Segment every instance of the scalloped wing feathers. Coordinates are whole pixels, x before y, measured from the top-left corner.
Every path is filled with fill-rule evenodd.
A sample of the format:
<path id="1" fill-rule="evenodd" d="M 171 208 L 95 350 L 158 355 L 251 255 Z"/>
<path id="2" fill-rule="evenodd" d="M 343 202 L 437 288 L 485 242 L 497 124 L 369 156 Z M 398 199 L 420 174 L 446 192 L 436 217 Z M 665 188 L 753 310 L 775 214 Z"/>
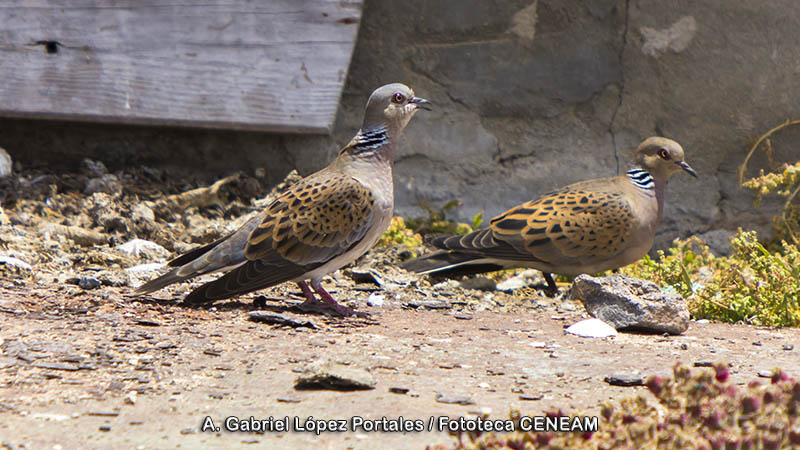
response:
<path id="1" fill-rule="evenodd" d="M 588 189 L 589 186 L 579 184 L 549 193 L 536 200 L 527 202 L 511 209 L 493 219 L 489 227 L 461 236 L 454 236 L 433 240 L 432 244 L 445 249 L 471 253 L 494 258 L 511 260 L 532 261 L 555 265 L 596 258 L 603 259 L 612 257 L 626 249 L 626 239 L 635 224 L 632 207 L 621 192 L 607 192 Z"/>
<path id="2" fill-rule="evenodd" d="M 330 175 L 325 177 L 314 177 L 301 181 L 282 195 L 268 207 L 265 218 L 250 234 L 244 253 L 249 260 L 257 260 L 276 252 L 290 262 L 301 265 L 326 262 L 346 251 L 363 238 L 369 227 L 375 204 L 375 198 L 371 191 L 351 177 L 344 175 Z"/>

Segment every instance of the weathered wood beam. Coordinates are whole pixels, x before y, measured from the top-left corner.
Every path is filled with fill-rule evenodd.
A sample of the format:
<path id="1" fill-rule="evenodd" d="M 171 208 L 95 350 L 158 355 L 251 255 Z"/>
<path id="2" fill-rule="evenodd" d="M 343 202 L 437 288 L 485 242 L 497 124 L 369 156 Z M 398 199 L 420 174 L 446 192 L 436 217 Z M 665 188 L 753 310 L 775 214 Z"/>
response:
<path id="1" fill-rule="evenodd" d="M 216 0 L 194 4 L 149 0 L 75 0 L 67 2 L 52 0 L 0 1 L 0 116 L 260 130 L 275 132 L 322 133 L 330 132 L 356 38 L 362 5 L 362 0 Z"/>

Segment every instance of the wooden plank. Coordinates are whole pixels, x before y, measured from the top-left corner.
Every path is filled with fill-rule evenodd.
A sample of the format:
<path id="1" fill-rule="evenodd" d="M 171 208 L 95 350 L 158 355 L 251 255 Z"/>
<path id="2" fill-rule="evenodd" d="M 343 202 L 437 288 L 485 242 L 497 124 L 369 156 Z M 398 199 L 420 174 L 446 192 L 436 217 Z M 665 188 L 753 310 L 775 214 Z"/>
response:
<path id="1" fill-rule="evenodd" d="M 360 22 L 362 0 L 212 0 L 197 4 L 150 0 L 0 0 L 0 115 L 5 116 L 262 130 L 260 131 L 328 133 L 332 126 Z"/>

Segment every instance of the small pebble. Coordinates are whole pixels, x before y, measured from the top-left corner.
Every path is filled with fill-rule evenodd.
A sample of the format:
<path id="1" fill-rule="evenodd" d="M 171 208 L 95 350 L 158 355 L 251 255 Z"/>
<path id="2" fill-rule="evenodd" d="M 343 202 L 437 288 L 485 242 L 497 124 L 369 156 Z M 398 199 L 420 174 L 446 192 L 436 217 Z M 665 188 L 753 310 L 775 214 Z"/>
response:
<path id="1" fill-rule="evenodd" d="M 789 344 L 784 344 L 782 347 L 782 349 L 786 351 L 790 351 L 793 350 L 794 346 L 795 345 Z"/>
<path id="2" fill-rule="evenodd" d="M 381 307 L 384 305 L 385 301 L 385 296 L 380 294 L 375 293 L 371 293 L 373 294 L 370 294 L 367 300 L 367 305 L 370 306 Z"/>
<path id="3" fill-rule="evenodd" d="M 439 392 L 436 396 L 435 400 L 440 403 L 452 404 L 471 405 L 476 403 L 468 397 L 464 396 L 450 396 Z"/>
<path id="4" fill-rule="evenodd" d="M 134 390 L 135 391 L 130 391 L 126 396 L 123 403 L 131 405 L 135 405 L 136 403 L 138 392 Z"/>
<path id="5" fill-rule="evenodd" d="M 111 431 L 111 426 L 109 425 L 101 425 L 100 427 L 99 425 L 99 430 L 104 432 L 108 432 Z"/>
<path id="6" fill-rule="evenodd" d="M 698 361 L 694 362 L 694 364 L 695 367 L 712 367 L 713 365 L 714 364 L 710 361 Z"/>
<path id="7" fill-rule="evenodd" d="M 643 377 L 638 374 L 628 374 L 620 373 L 618 374 L 613 374 L 604 378 L 604 381 L 611 385 L 620 386 L 638 386 L 643 385 Z"/>
<path id="8" fill-rule="evenodd" d="M 752 345 L 757 346 L 761 346 L 763 345 L 762 342 L 758 341 L 754 341 L 753 343 L 752 341 Z"/>
<path id="9" fill-rule="evenodd" d="M 255 297 L 253 301 L 253 306 L 258 309 L 263 309 L 266 307 L 267 301 L 265 296 L 261 295 L 256 297 Z"/>
<path id="10" fill-rule="evenodd" d="M 98 288 L 101 286 L 101 282 L 97 279 L 93 277 L 82 276 L 78 281 L 78 286 L 85 290 L 90 290 Z"/>
<path id="11" fill-rule="evenodd" d="M 115 411 L 91 411 L 86 414 L 86 415 L 90 416 L 107 417 L 115 417 L 119 415 L 119 412 Z"/>

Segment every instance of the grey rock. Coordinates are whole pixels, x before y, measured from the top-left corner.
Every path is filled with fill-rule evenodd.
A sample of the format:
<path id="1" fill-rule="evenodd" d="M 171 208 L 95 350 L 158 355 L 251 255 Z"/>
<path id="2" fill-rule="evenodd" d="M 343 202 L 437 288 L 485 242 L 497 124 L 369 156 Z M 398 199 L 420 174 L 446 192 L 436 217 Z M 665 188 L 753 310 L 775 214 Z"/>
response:
<path id="1" fill-rule="evenodd" d="M 541 284 L 545 283 L 544 277 L 539 270 L 530 269 L 519 273 L 516 275 L 497 284 L 496 289 L 500 291 L 508 292 L 525 287 Z"/>
<path id="2" fill-rule="evenodd" d="M 344 391 L 363 390 L 374 389 L 376 384 L 374 378 L 369 372 L 362 368 L 331 361 L 321 360 L 306 367 L 303 372 L 297 379 L 295 385 L 295 389 L 324 389 Z"/>
<path id="3" fill-rule="evenodd" d="M 0 179 L 10 175 L 13 170 L 13 165 L 11 157 L 1 146 L 0 149 Z"/>
<path id="4" fill-rule="evenodd" d="M 122 186 L 116 175 L 110 174 L 106 174 L 96 178 L 92 178 L 88 180 L 84 189 L 84 194 L 105 193 L 114 196 L 120 195 L 122 191 Z"/>
<path id="5" fill-rule="evenodd" d="M 471 405 L 476 403 L 472 399 L 466 396 L 452 395 L 445 394 L 441 392 L 437 392 L 435 400 L 440 403 L 450 404 Z"/>
<path id="6" fill-rule="evenodd" d="M 470 289 L 486 291 L 494 291 L 496 287 L 496 283 L 492 279 L 485 277 L 478 276 L 474 277 L 466 278 L 460 281 L 460 286 L 465 289 Z"/>
<path id="7" fill-rule="evenodd" d="M 81 162 L 81 168 L 83 172 L 92 177 L 101 177 L 104 175 L 108 174 L 108 170 L 106 166 L 100 161 L 93 160 L 88 158 L 84 158 Z"/>
<path id="8" fill-rule="evenodd" d="M 374 284 L 378 286 L 384 286 L 384 281 L 382 277 L 376 270 L 371 268 L 357 267 L 352 267 L 349 271 L 351 278 L 357 283 L 369 283 Z"/>
<path id="9" fill-rule="evenodd" d="M 640 386 L 644 384 L 644 380 L 642 376 L 638 374 L 632 373 L 617 373 L 611 375 L 604 378 L 604 381 L 611 385 L 620 386 Z"/>
<path id="10" fill-rule="evenodd" d="M 407 304 L 410 307 L 416 309 L 422 308 L 431 309 L 450 309 L 452 306 L 447 300 L 441 299 L 424 298 L 420 299 L 415 298 L 408 301 Z"/>
<path id="11" fill-rule="evenodd" d="M 708 246 L 714 255 L 719 256 L 730 256 L 733 251 L 731 243 L 731 239 L 736 233 L 732 231 L 721 229 L 713 230 L 697 235 L 697 237 L 703 240 Z"/>
<path id="12" fill-rule="evenodd" d="M 131 217 L 135 222 L 144 223 L 151 223 L 155 222 L 155 215 L 153 210 L 149 207 L 143 203 L 137 203 L 132 209 L 131 213 Z"/>
<path id="13" fill-rule="evenodd" d="M 623 275 L 615 275 L 603 277 L 593 277 L 586 275 L 579 275 L 575 280 L 570 291 L 571 298 L 580 300 L 590 314 L 614 326 L 617 330 L 626 329 L 659 333 L 680 334 L 688 329 L 689 313 L 684 299 L 676 293 L 663 292 L 658 286 L 651 282 Z"/>
<path id="14" fill-rule="evenodd" d="M 252 311 L 248 313 L 249 320 L 259 322 L 283 326 L 287 326 L 295 328 L 303 327 L 307 327 L 315 330 L 317 327 L 312 321 L 299 321 L 281 315 L 263 311 Z"/>
<path id="15" fill-rule="evenodd" d="M 81 276 L 77 282 L 78 286 L 85 290 L 90 290 L 98 288 L 101 286 L 101 282 L 97 278 L 85 276 Z"/>

